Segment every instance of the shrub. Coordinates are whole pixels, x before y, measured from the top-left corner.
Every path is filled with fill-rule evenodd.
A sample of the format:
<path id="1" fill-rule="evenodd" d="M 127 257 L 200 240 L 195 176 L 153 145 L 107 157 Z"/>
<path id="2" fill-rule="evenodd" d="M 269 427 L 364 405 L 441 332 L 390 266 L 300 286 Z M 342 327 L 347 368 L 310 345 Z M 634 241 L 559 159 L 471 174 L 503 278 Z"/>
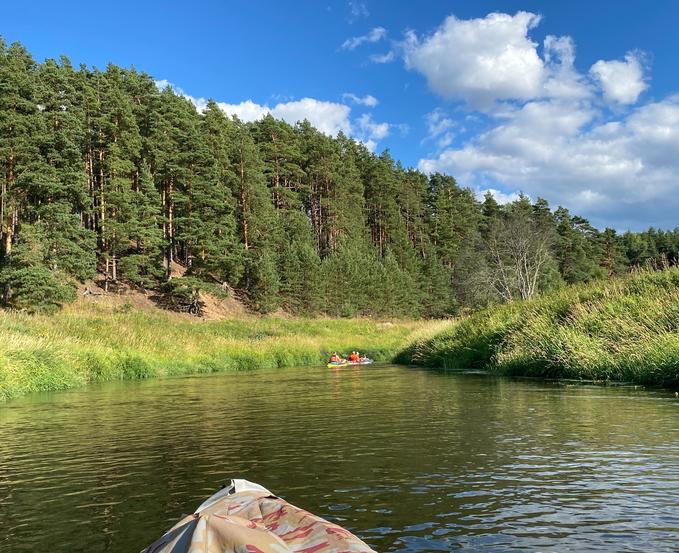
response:
<path id="1" fill-rule="evenodd" d="M 59 274 L 41 265 L 14 268 L 10 267 L 0 272 L 0 289 L 5 290 L 5 306 L 15 309 L 28 311 L 33 313 L 37 312 L 52 313 L 58 310 L 63 304 L 74 301 L 76 296 L 75 287 L 61 279 Z"/>

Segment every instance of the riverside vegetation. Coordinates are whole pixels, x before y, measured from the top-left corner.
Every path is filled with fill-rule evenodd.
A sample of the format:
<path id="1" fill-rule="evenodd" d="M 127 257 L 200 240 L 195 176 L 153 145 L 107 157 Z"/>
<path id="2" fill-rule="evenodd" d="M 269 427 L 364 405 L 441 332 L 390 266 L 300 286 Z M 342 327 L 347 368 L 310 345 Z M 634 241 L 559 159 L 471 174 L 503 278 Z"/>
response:
<path id="1" fill-rule="evenodd" d="M 501 374 L 567 379 L 609 380 L 674 387 L 679 386 L 679 267 L 659 272 L 643 272 L 619 279 L 569 287 L 563 290 L 528 301 L 510 303 L 487 308 L 459 321 L 451 321 L 445 329 L 415 342 L 397 357 L 400 362 L 452 369 L 482 368 Z"/>
<path id="2" fill-rule="evenodd" d="M 418 333 L 431 331 L 436 322 L 379 322 L 362 319 L 297 319 L 289 320 L 250 316 L 220 321 L 198 321 L 186 316 L 160 311 L 128 311 L 119 307 L 75 304 L 53 315 L 0 312 L 0 401 L 33 392 L 66 389 L 90 383 L 114 380 L 306 365 L 319 365 L 326 360 L 326 352 L 333 349 L 341 351 L 359 350 L 380 361 L 390 360 Z"/>
<path id="3" fill-rule="evenodd" d="M 269 116 L 249 123 L 226 115 L 215 101 L 208 101 L 200 110 L 187 98 L 136 69 L 73 67 L 67 58 L 36 63 L 22 44 L 6 45 L 0 37 L 0 306 L 0 397 L 118 378 L 321 362 L 321 348 L 360 349 L 379 359 L 390 359 L 410 338 L 409 332 L 435 324 L 401 322 L 389 327 L 366 321 L 313 320 L 308 317 L 373 317 L 388 319 L 444 318 L 486 308 L 430 341 L 421 341 L 413 350 L 412 360 L 429 364 L 492 366 L 505 372 L 626 379 L 652 383 L 670 382 L 674 337 L 664 325 L 672 321 L 674 289 L 660 283 L 672 281 L 677 272 L 613 281 L 636 267 L 677 263 L 679 231 L 650 230 L 637 233 L 595 229 L 586 219 L 525 196 L 502 206 L 489 193 L 481 200 L 448 175 L 424 173 L 393 160 L 387 150 L 378 155 L 344 134 L 328 137 L 304 121 L 292 125 Z M 254 319 L 201 323 L 173 318 L 173 313 L 102 313 L 71 305 L 79 285 L 94 279 L 108 292 L 130 287 L 160 298 L 165 307 L 187 308 L 200 293 L 234 294 L 254 315 L 285 311 L 300 320 Z M 635 292 L 642 281 L 654 292 Z"/>

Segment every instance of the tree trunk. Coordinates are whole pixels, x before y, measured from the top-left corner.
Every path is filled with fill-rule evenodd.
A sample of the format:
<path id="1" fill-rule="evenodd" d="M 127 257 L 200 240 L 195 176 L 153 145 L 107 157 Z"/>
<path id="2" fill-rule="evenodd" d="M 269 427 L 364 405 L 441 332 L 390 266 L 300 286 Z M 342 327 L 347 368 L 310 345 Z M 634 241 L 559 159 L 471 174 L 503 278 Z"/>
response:
<path id="1" fill-rule="evenodd" d="M 11 255 L 12 247 L 16 239 L 15 233 L 18 225 L 18 212 L 16 206 L 8 214 L 8 196 L 12 189 L 14 178 L 14 166 L 15 158 L 13 152 L 9 153 L 6 179 L 3 183 L 2 194 L 2 216 L 0 219 L 0 226 L 5 228 L 2 233 L 2 240 L 3 254 L 6 258 Z"/>
<path id="2" fill-rule="evenodd" d="M 240 156 L 240 178 L 239 201 L 242 217 L 242 227 L 244 248 L 247 252 L 249 248 L 249 233 L 248 220 L 247 197 L 245 186 L 245 178 L 244 155 L 243 148 L 241 145 Z"/>
<path id="3" fill-rule="evenodd" d="M 5 250 L 5 246 L 4 242 L 5 238 L 5 216 L 7 197 L 7 183 L 5 179 L 3 179 L 2 184 L 0 188 L 0 239 L 3 241 L 0 244 L 1 249 L 0 252 L 0 258 L 6 255 Z"/>
<path id="4" fill-rule="evenodd" d="M 167 272 L 167 278 L 169 281 L 172 277 L 172 271 L 174 248 L 174 237 L 173 216 L 174 214 L 172 198 L 173 190 L 173 179 L 171 176 L 166 182 L 165 200 L 166 204 L 167 226 L 167 239 L 168 243 L 166 252 Z"/>

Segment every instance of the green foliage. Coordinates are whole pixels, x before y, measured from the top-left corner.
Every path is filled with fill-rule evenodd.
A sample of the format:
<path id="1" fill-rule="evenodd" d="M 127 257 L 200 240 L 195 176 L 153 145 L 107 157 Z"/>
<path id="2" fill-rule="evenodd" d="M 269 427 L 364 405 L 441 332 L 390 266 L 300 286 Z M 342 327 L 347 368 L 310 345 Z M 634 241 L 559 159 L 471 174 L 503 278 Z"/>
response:
<path id="1" fill-rule="evenodd" d="M 75 288 L 68 280 L 68 276 L 58 265 L 53 255 L 53 243 L 50 235 L 45 232 L 44 226 L 39 224 L 34 226 L 26 225 L 23 230 L 21 241 L 14 246 L 11 257 L 7 256 L 0 268 L 0 290 L 4 290 L 3 301 L 6 306 L 14 309 L 32 312 L 55 312 L 61 305 L 75 300 Z"/>
<path id="2" fill-rule="evenodd" d="M 460 187 L 451 175 L 428 175 L 395 161 L 387 151 L 377 154 L 342 133 L 333 138 L 313 128 L 306 120 L 293 126 L 270 115 L 252 124 L 228 117 L 212 99 L 202 112 L 170 86 L 160 92 L 151 76 L 111 64 L 104 69 L 74 68 L 66 57 L 37 64 L 21 44 L 6 45 L 0 38 L 0 265 L 19 268 L 12 250 L 26 242 L 28 233 L 39 235 L 43 255 L 39 263 L 52 274 L 49 287 L 58 292 L 57 282 L 103 277 L 105 289 L 119 281 L 160 292 L 163 282 L 182 275 L 235 288 L 255 312 L 271 312 L 281 307 L 294 313 L 338 313 L 353 315 L 441 317 L 518 297 L 528 299 L 563 286 L 623 274 L 630 266 L 661 268 L 679 262 L 679 230 L 617 234 L 610 229 L 600 232 L 586 220 L 539 198 L 533 203 L 525 196 L 502 206 L 489 193 L 480 203 L 472 190 Z M 34 296 L 25 295 L 22 305 L 28 305 Z M 33 267 L 22 279 L 41 271 Z"/>
<path id="3" fill-rule="evenodd" d="M 75 287 L 59 279 L 58 275 L 41 265 L 13 267 L 0 271 L 0 285 L 9 291 L 6 305 L 14 309 L 32 312 L 39 312 L 52 313 L 56 311 L 64 304 L 75 300 Z"/>
<path id="4" fill-rule="evenodd" d="M 333 350 L 345 352 L 357 349 L 380 361 L 388 361 L 416 333 L 427 329 L 433 323 L 407 322 L 381 323 L 362 319 L 350 320 L 328 319 L 285 319 L 258 317 L 199 323 L 173 313 L 128 311 L 123 306 L 98 304 L 74 304 L 53 315 L 0 312 L 0 401 L 37 391 L 60 390 L 95 382 L 185 374 L 247 370 L 264 367 L 319 366 L 326 360 L 325 352 Z"/>
<path id="5" fill-rule="evenodd" d="M 455 369 L 483 368 L 505 374 L 577 379 L 625 381 L 652 385 L 679 386 L 679 307 L 679 268 L 662 272 L 647 272 L 609 281 L 599 281 L 567 288 L 528 302 L 516 302 L 488 308 L 469 317 L 452 322 L 446 330 L 411 345 L 400 355 L 400 360 L 424 365 Z"/>
<path id="6" fill-rule="evenodd" d="M 267 249 L 256 252 L 254 251 L 246 255 L 245 264 L 245 278 L 247 281 L 247 288 L 249 292 L 249 300 L 254 309 L 260 313 L 266 314 L 274 311 L 280 306 L 278 293 L 280 286 L 279 276 L 277 270 L 274 255 Z"/>
<path id="7" fill-rule="evenodd" d="M 189 302 L 195 299 L 200 291 L 206 287 L 204 282 L 196 278 L 187 276 L 188 277 L 176 277 L 164 283 L 161 288 L 162 292 L 171 296 L 181 301 Z"/>

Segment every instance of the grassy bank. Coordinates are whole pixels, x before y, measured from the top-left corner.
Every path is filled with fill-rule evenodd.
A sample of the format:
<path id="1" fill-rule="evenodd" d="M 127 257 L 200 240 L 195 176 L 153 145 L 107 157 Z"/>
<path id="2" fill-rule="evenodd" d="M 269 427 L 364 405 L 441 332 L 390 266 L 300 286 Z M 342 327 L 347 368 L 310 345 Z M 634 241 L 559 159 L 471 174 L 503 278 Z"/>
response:
<path id="1" fill-rule="evenodd" d="M 621 381 L 673 387 L 679 385 L 679 268 L 661 272 L 636 274 L 620 279 L 573 287 L 530 301 L 491 307 L 459 321 L 451 321 L 446 328 L 432 336 L 419 339 L 398 356 L 398 361 L 448 369 L 485 368 L 501 374 L 562 378 Z"/>
<path id="2" fill-rule="evenodd" d="M 229 320 L 207 322 L 166 312 L 130 312 L 115 305 L 72 305 L 54 316 L 33 316 L 0 311 L 0 401 L 37 391 L 59 390 L 102 381 L 207 372 L 248 370 L 254 368 L 321 364 L 326 359 L 322 351 L 360 349 L 378 360 L 390 360 L 405 344 L 426 327 L 426 323 L 402 322 L 378 322 L 366 320 L 256 318 L 244 316 Z"/>

